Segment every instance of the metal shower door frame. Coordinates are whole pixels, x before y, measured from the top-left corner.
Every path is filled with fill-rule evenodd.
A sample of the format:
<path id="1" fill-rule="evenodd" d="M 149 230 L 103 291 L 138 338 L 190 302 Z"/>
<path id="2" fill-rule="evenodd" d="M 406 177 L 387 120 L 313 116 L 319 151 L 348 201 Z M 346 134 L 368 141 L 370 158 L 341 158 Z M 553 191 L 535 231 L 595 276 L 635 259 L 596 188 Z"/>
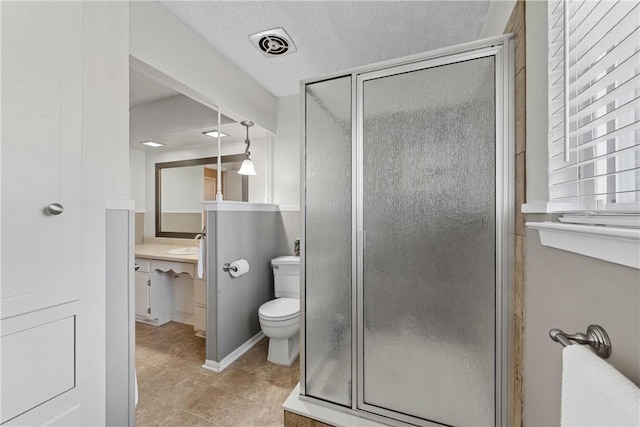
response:
<path id="1" fill-rule="evenodd" d="M 350 75 L 352 79 L 352 204 L 353 208 L 352 228 L 352 406 L 348 408 L 306 395 L 305 344 L 305 303 L 301 304 L 300 373 L 300 399 L 346 413 L 393 425 L 414 425 L 437 426 L 442 425 L 407 415 L 365 404 L 363 400 L 363 336 L 364 332 L 363 315 L 363 244 L 364 240 L 363 217 L 363 96 L 362 85 L 367 80 L 485 57 L 495 57 L 496 177 L 496 294 L 495 425 L 508 425 L 510 415 L 509 394 L 511 383 L 509 379 L 510 357 L 510 345 L 513 341 L 513 331 L 509 316 L 513 309 L 512 304 L 514 275 L 515 169 L 514 48 L 513 35 L 507 34 L 358 68 L 300 82 L 301 135 L 301 176 L 305 177 L 306 152 L 305 85 Z M 301 299 L 305 302 L 305 236 L 306 198 L 305 185 L 301 185 Z"/>

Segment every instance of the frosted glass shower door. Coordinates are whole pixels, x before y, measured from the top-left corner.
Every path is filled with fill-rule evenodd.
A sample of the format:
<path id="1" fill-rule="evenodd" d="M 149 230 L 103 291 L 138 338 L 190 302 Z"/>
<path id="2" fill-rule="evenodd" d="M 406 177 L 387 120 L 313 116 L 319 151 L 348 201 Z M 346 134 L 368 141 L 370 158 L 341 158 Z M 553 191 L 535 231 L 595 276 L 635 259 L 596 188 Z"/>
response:
<path id="1" fill-rule="evenodd" d="M 351 407 L 351 384 L 352 279 L 352 125 L 351 102 L 351 75 L 306 85 L 305 90 L 305 178 L 304 197 L 305 201 L 304 271 L 305 312 L 303 328 L 305 338 L 304 361 L 304 387 L 306 395 L 344 406 Z"/>
<path id="2" fill-rule="evenodd" d="M 411 421 L 424 420 L 450 425 L 495 425 L 496 291 L 496 159 L 495 57 L 487 56 L 459 62 L 430 67 L 415 65 L 410 69 L 377 72 L 359 76 L 361 179 L 361 225 L 364 232 L 360 257 L 362 261 L 360 342 L 361 355 L 359 405 L 361 409 Z"/>

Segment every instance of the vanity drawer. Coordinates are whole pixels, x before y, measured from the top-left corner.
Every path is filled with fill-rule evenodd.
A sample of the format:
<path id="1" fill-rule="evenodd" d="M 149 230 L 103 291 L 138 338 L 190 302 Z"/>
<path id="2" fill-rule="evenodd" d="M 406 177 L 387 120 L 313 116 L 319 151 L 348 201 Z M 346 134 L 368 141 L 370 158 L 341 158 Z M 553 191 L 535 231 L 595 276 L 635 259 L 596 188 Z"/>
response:
<path id="1" fill-rule="evenodd" d="M 194 301 L 197 310 L 198 306 L 202 307 L 206 307 L 206 280 L 194 279 Z"/>
<path id="2" fill-rule="evenodd" d="M 150 272 L 149 263 L 150 259 L 139 258 L 135 258 L 135 263 L 140 267 L 137 271 L 142 273 L 143 272 L 147 273 Z"/>

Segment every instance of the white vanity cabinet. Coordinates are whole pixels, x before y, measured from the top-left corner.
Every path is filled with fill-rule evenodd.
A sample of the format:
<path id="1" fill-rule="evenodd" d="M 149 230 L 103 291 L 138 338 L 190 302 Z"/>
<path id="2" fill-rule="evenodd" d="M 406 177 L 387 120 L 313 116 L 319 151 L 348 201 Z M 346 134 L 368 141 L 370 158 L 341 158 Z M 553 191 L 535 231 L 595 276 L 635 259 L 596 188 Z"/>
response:
<path id="1" fill-rule="evenodd" d="M 135 277 L 135 314 L 136 318 L 140 317 L 145 318 L 149 318 L 151 313 L 150 306 L 150 286 L 151 282 L 149 273 L 144 273 L 136 272 Z"/>
<path id="2" fill-rule="evenodd" d="M 207 317 L 206 302 L 206 282 L 205 278 L 201 279 L 195 278 L 194 281 L 194 329 L 197 336 L 204 337 L 206 336 L 206 321 Z"/>
<path id="3" fill-rule="evenodd" d="M 167 274 L 171 266 L 166 271 L 158 270 L 158 268 L 165 268 L 168 266 L 163 262 L 159 265 L 154 265 L 158 262 L 154 260 L 142 259 L 136 258 L 136 264 L 140 266 L 135 276 L 135 312 L 136 320 L 155 325 L 161 325 L 171 320 L 171 316 L 173 309 L 173 297 L 172 278 L 171 274 Z M 171 264 L 182 264 L 184 263 L 168 263 Z"/>
<path id="4" fill-rule="evenodd" d="M 193 263 L 168 259 L 165 254 L 167 248 L 162 248 L 159 254 L 166 259 L 136 257 L 135 262 L 139 267 L 135 274 L 135 317 L 136 321 L 158 326 L 172 320 L 181 323 L 193 324 L 196 335 L 202 337 L 206 336 L 206 279 L 197 279 L 196 267 Z M 153 256 L 150 252 L 145 252 L 144 256 Z"/>

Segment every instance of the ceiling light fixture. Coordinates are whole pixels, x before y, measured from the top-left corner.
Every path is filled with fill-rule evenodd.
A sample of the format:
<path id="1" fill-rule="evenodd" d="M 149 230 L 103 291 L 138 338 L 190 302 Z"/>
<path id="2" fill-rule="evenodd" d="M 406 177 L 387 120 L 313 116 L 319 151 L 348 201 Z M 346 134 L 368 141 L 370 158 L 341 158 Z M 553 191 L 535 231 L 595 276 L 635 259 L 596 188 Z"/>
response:
<path id="1" fill-rule="evenodd" d="M 201 132 L 205 135 L 214 138 L 218 138 L 218 131 L 216 130 L 210 130 L 212 131 Z M 229 136 L 230 135 L 223 133 L 225 132 L 220 132 L 219 135 L 221 138 Z"/>
<path id="2" fill-rule="evenodd" d="M 240 170 L 236 173 L 243 175 L 257 175 L 255 168 L 252 161 L 249 156 L 251 155 L 249 150 L 250 146 L 249 133 L 249 128 L 255 124 L 250 121 L 242 121 L 240 124 L 246 127 L 246 139 L 245 141 L 246 145 L 245 152 L 245 157 L 241 165 Z"/>
<path id="3" fill-rule="evenodd" d="M 140 142 L 140 144 L 155 148 L 162 147 L 166 145 L 166 144 L 154 142 L 155 141 L 142 141 L 144 142 Z"/>

